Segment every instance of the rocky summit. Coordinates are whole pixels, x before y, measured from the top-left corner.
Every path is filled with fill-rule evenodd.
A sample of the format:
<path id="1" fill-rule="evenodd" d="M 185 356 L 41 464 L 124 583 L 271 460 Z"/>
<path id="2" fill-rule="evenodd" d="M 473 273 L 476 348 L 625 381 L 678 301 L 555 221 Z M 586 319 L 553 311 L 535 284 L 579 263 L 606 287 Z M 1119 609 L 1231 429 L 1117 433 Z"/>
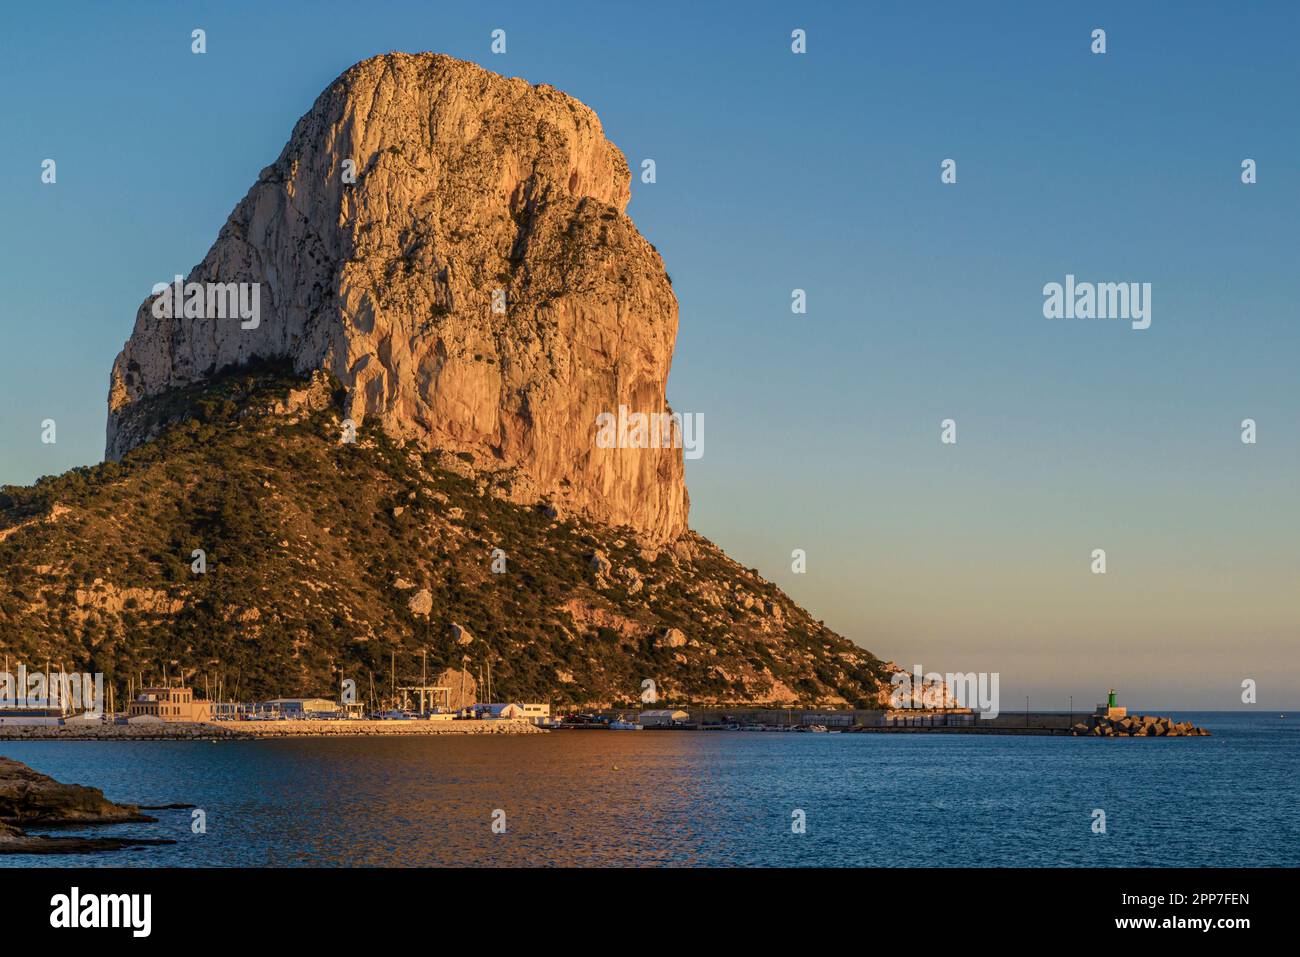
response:
<path id="1" fill-rule="evenodd" d="M 547 85 L 536 86 L 439 54 L 392 54 L 365 60 L 332 82 L 298 123 L 279 158 L 262 172 L 186 283 L 259 285 L 257 321 L 210 318 L 198 309 L 157 309 L 157 295 L 140 305 L 132 335 L 112 367 L 106 456 L 115 460 L 153 434 L 140 401 L 256 358 L 289 360 L 298 372 L 329 371 L 347 391 L 346 416 L 358 424 L 373 418 L 393 437 L 465 454 L 488 467 L 516 472 L 512 482 L 520 501 L 546 499 L 598 522 L 630 526 L 649 541 L 668 542 L 686 530 L 688 506 L 681 449 L 599 448 L 593 440 L 597 416 L 626 407 L 647 415 L 668 412 L 665 393 L 677 328 L 677 303 L 661 258 L 624 213 L 630 197 L 628 164 L 587 106 Z"/>
<path id="2" fill-rule="evenodd" d="M 106 463 L 0 491 L 0 646 L 20 660 L 105 672 L 114 683 L 162 672 L 242 698 L 336 693 L 341 676 L 356 679 L 360 695 L 424 668 L 489 672 L 498 696 L 580 705 L 639 701 L 649 678 L 662 702 L 878 705 L 888 699 L 890 667 L 808 615 L 778 589 L 688 529 L 682 448 L 604 448 L 595 440 L 598 417 L 625 409 L 663 415 L 678 309 L 661 257 L 623 213 L 629 197 L 629 166 L 589 108 L 552 88 L 504 78 L 446 56 L 390 54 L 359 63 L 328 86 L 232 214 L 201 264 L 145 300 L 111 373 Z M 224 318 L 186 302 L 188 288 L 254 286 Z"/>

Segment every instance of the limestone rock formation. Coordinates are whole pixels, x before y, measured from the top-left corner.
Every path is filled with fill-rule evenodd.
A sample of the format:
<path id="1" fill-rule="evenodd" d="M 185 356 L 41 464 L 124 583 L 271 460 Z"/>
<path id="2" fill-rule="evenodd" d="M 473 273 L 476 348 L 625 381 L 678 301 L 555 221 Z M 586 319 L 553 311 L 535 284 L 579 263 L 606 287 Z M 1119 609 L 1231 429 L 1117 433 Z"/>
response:
<path id="1" fill-rule="evenodd" d="M 450 689 L 445 702 L 452 710 L 459 710 L 478 702 L 478 686 L 474 677 L 469 671 L 455 668 L 447 668 L 438 674 L 432 684 Z M 436 704 L 443 705 L 444 701 L 440 700 Z"/>
<path id="2" fill-rule="evenodd" d="M 432 595 L 428 589 L 420 589 L 409 599 L 408 606 L 412 613 L 416 615 L 427 617 L 432 610 L 433 606 Z"/>
<path id="3" fill-rule="evenodd" d="M 680 629 L 674 628 L 666 628 L 663 632 L 656 640 L 657 645 L 667 648 L 679 648 L 687 645 L 687 639 L 684 633 Z"/>
<path id="4" fill-rule="evenodd" d="M 192 299 L 178 313 L 167 292 L 146 300 L 111 374 L 106 463 L 0 493 L 0 642 L 22 660 L 58 660 L 93 672 L 197 674 L 256 697 L 333 694 L 341 669 L 363 682 L 410 666 L 483 670 L 514 700 L 548 700 L 580 710 L 638 700 L 648 676 L 671 703 L 869 706 L 890 690 L 884 663 L 811 616 L 773 584 L 688 529 L 682 448 L 606 448 L 608 416 L 664 414 L 678 309 L 661 259 L 626 217 L 630 170 L 589 109 L 566 95 L 442 56 L 391 54 L 357 64 L 327 88 L 228 219 L 212 248 L 184 280 L 202 295 L 255 283 L 257 315 L 218 314 Z M 207 571 L 192 573 L 191 548 L 207 553 Z"/>
<path id="5" fill-rule="evenodd" d="M 106 456 L 115 460 L 154 434 L 147 400 L 253 359 L 291 359 L 298 372 L 330 371 L 348 392 L 347 414 L 358 425 L 371 416 L 392 436 L 454 453 L 506 475 L 515 501 L 544 501 L 604 524 L 629 526 L 650 543 L 670 542 L 686 529 L 688 506 L 681 449 L 603 449 L 595 443 L 599 413 L 668 411 L 665 392 L 677 327 L 677 304 L 661 259 L 624 213 L 630 194 L 628 165 L 589 108 L 561 92 L 440 55 L 394 53 L 359 62 L 331 84 L 299 121 L 282 153 L 235 208 L 208 254 L 185 279 L 196 284 L 258 283 L 257 321 L 195 314 L 173 318 L 154 295 L 144 302 L 111 374 Z"/>

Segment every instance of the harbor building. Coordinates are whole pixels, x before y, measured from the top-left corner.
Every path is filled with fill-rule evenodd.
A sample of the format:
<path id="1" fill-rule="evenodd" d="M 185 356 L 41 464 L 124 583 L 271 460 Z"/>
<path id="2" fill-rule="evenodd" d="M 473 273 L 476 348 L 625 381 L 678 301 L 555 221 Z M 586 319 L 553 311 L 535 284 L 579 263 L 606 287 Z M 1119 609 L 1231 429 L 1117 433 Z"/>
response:
<path id="1" fill-rule="evenodd" d="M 843 728 L 853 726 L 855 722 L 854 712 L 848 711 L 842 712 L 816 713 L 803 712 L 801 719 L 801 725 L 814 725 L 828 728 L 833 727 Z"/>
<path id="2" fill-rule="evenodd" d="M 0 726 L 6 725 L 25 726 L 57 726 L 63 723 L 64 717 L 61 709 L 44 707 L 32 708 L 12 708 L 5 706 L 0 709 Z"/>
<path id="3" fill-rule="evenodd" d="M 142 689 L 128 706 L 127 719 L 128 723 L 169 722 L 202 723 L 211 721 L 211 708 L 208 702 L 194 700 L 192 688 L 184 687 L 148 687 Z"/>
<path id="4" fill-rule="evenodd" d="M 657 727 L 675 727 L 684 725 L 689 722 L 690 717 L 687 712 L 679 709 L 652 709 L 640 713 L 637 723 L 646 728 Z"/>
<path id="5" fill-rule="evenodd" d="M 524 708 L 516 703 L 491 703 L 487 704 L 477 704 L 470 707 L 475 718 L 483 720 L 520 720 L 525 718 Z"/>
<path id="6" fill-rule="evenodd" d="M 524 702 L 520 704 L 525 718 L 535 725 L 543 726 L 551 723 L 551 707 L 549 703 L 534 703 Z"/>
<path id="7" fill-rule="evenodd" d="M 341 706 L 332 700 L 320 698 L 276 698 L 261 703 L 260 710 L 281 714 L 288 718 L 308 718 L 318 716 L 336 717 L 341 711 Z"/>
<path id="8" fill-rule="evenodd" d="M 978 715 L 972 712 L 922 712 L 903 710 L 886 712 L 881 717 L 878 726 L 885 727 L 975 727 L 978 723 Z"/>

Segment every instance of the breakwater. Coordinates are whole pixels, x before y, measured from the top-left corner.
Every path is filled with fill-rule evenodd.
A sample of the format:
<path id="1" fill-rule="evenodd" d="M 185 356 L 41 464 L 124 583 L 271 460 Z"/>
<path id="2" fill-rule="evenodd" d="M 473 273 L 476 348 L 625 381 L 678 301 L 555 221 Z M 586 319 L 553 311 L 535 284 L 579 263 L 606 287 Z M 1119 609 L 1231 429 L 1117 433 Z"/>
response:
<path id="1" fill-rule="evenodd" d="M 668 726 L 646 726 L 646 730 L 691 730 L 712 731 L 731 730 L 775 732 L 801 730 L 814 726 L 835 733 L 1037 735 L 1072 736 L 1209 736 L 1209 731 L 1164 717 L 1137 715 L 1114 719 L 1083 711 L 1035 711 L 1003 712 L 992 718 L 964 709 L 950 709 L 946 711 L 855 709 L 694 708 L 685 704 L 680 709 L 687 717 Z M 597 709 L 591 713 L 607 718 L 621 716 L 634 719 L 637 713 L 634 709 Z"/>
<path id="2" fill-rule="evenodd" d="M 336 736 L 408 736 L 506 734 L 545 734 L 545 730 L 525 721 L 505 720 L 458 720 L 450 721 L 388 720 L 285 720 L 257 722 L 213 722 L 205 723 L 165 722 L 141 724 L 103 724 L 91 722 L 78 722 L 56 726 L 0 725 L 0 740 L 166 740 L 189 739 L 241 739 Z"/>

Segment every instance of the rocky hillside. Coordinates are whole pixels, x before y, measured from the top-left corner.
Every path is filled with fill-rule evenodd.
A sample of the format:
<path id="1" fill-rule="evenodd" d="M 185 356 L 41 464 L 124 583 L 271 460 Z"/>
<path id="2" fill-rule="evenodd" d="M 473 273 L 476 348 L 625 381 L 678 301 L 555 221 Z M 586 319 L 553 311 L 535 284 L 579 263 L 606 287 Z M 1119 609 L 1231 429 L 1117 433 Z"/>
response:
<path id="1" fill-rule="evenodd" d="M 257 325 L 234 316 L 157 315 L 155 295 L 140 305 L 133 333 L 112 368 L 106 455 L 114 460 L 150 436 L 150 423 L 139 416 L 142 400 L 254 358 L 285 358 L 301 373 L 326 370 L 346 388 L 346 414 L 358 423 L 376 419 L 390 435 L 515 471 L 514 494 L 524 504 L 547 498 L 595 521 L 632 526 L 642 538 L 669 542 L 687 529 L 687 506 L 681 449 L 604 449 L 593 442 L 596 416 L 626 407 L 642 414 L 667 412 L 665 393 L 677 328 L 677 304 L 661 258 L 624 213 L 630 195 L 628 165 L 588 107 L 553 88 L 505 78 L 448 56 L 392 54 L 365 60 L 336 79 L 296 125 L 286 146 L 235 208 L 206 257 L 187 277 L 188 282 L 260 284 Z"/>
<path id="2" fill-rule="evenodd" d="M 382 693 L 396 654 L 399 681 L 417 679 L 425 651 L 430 674 L 466 662 L 476 674 L 490 658 L 495 696 L 594 705 L 637 701 L 646 678 L 672 703 L 774 702 L 871 704 L 890 689 L 882 662 L 811 618 L 778 589 L 693 532 L 662 548 L 639 543 L 631 528 L 593 523 L 556 505 L 523 506 L 512 501 L 511 471 L 483 472 L 457 453 L 396 441 L 375 421 L 363 427 L 355 443 L 340 442 L 346 390 L 320 372 L 305 381 L 286 367 L 245 367 L 147 401 L 157 436 L 116 461 L 0 491 L 0 646 L 16 660 L 103 671 L 123 689 L 128 675 L 169 673 L 250 696 L 333 694 L 343 674 L 368 695 L 371 676 Z M 195 548 L 205 551 L 205 572 L 193 571 Z"/>

